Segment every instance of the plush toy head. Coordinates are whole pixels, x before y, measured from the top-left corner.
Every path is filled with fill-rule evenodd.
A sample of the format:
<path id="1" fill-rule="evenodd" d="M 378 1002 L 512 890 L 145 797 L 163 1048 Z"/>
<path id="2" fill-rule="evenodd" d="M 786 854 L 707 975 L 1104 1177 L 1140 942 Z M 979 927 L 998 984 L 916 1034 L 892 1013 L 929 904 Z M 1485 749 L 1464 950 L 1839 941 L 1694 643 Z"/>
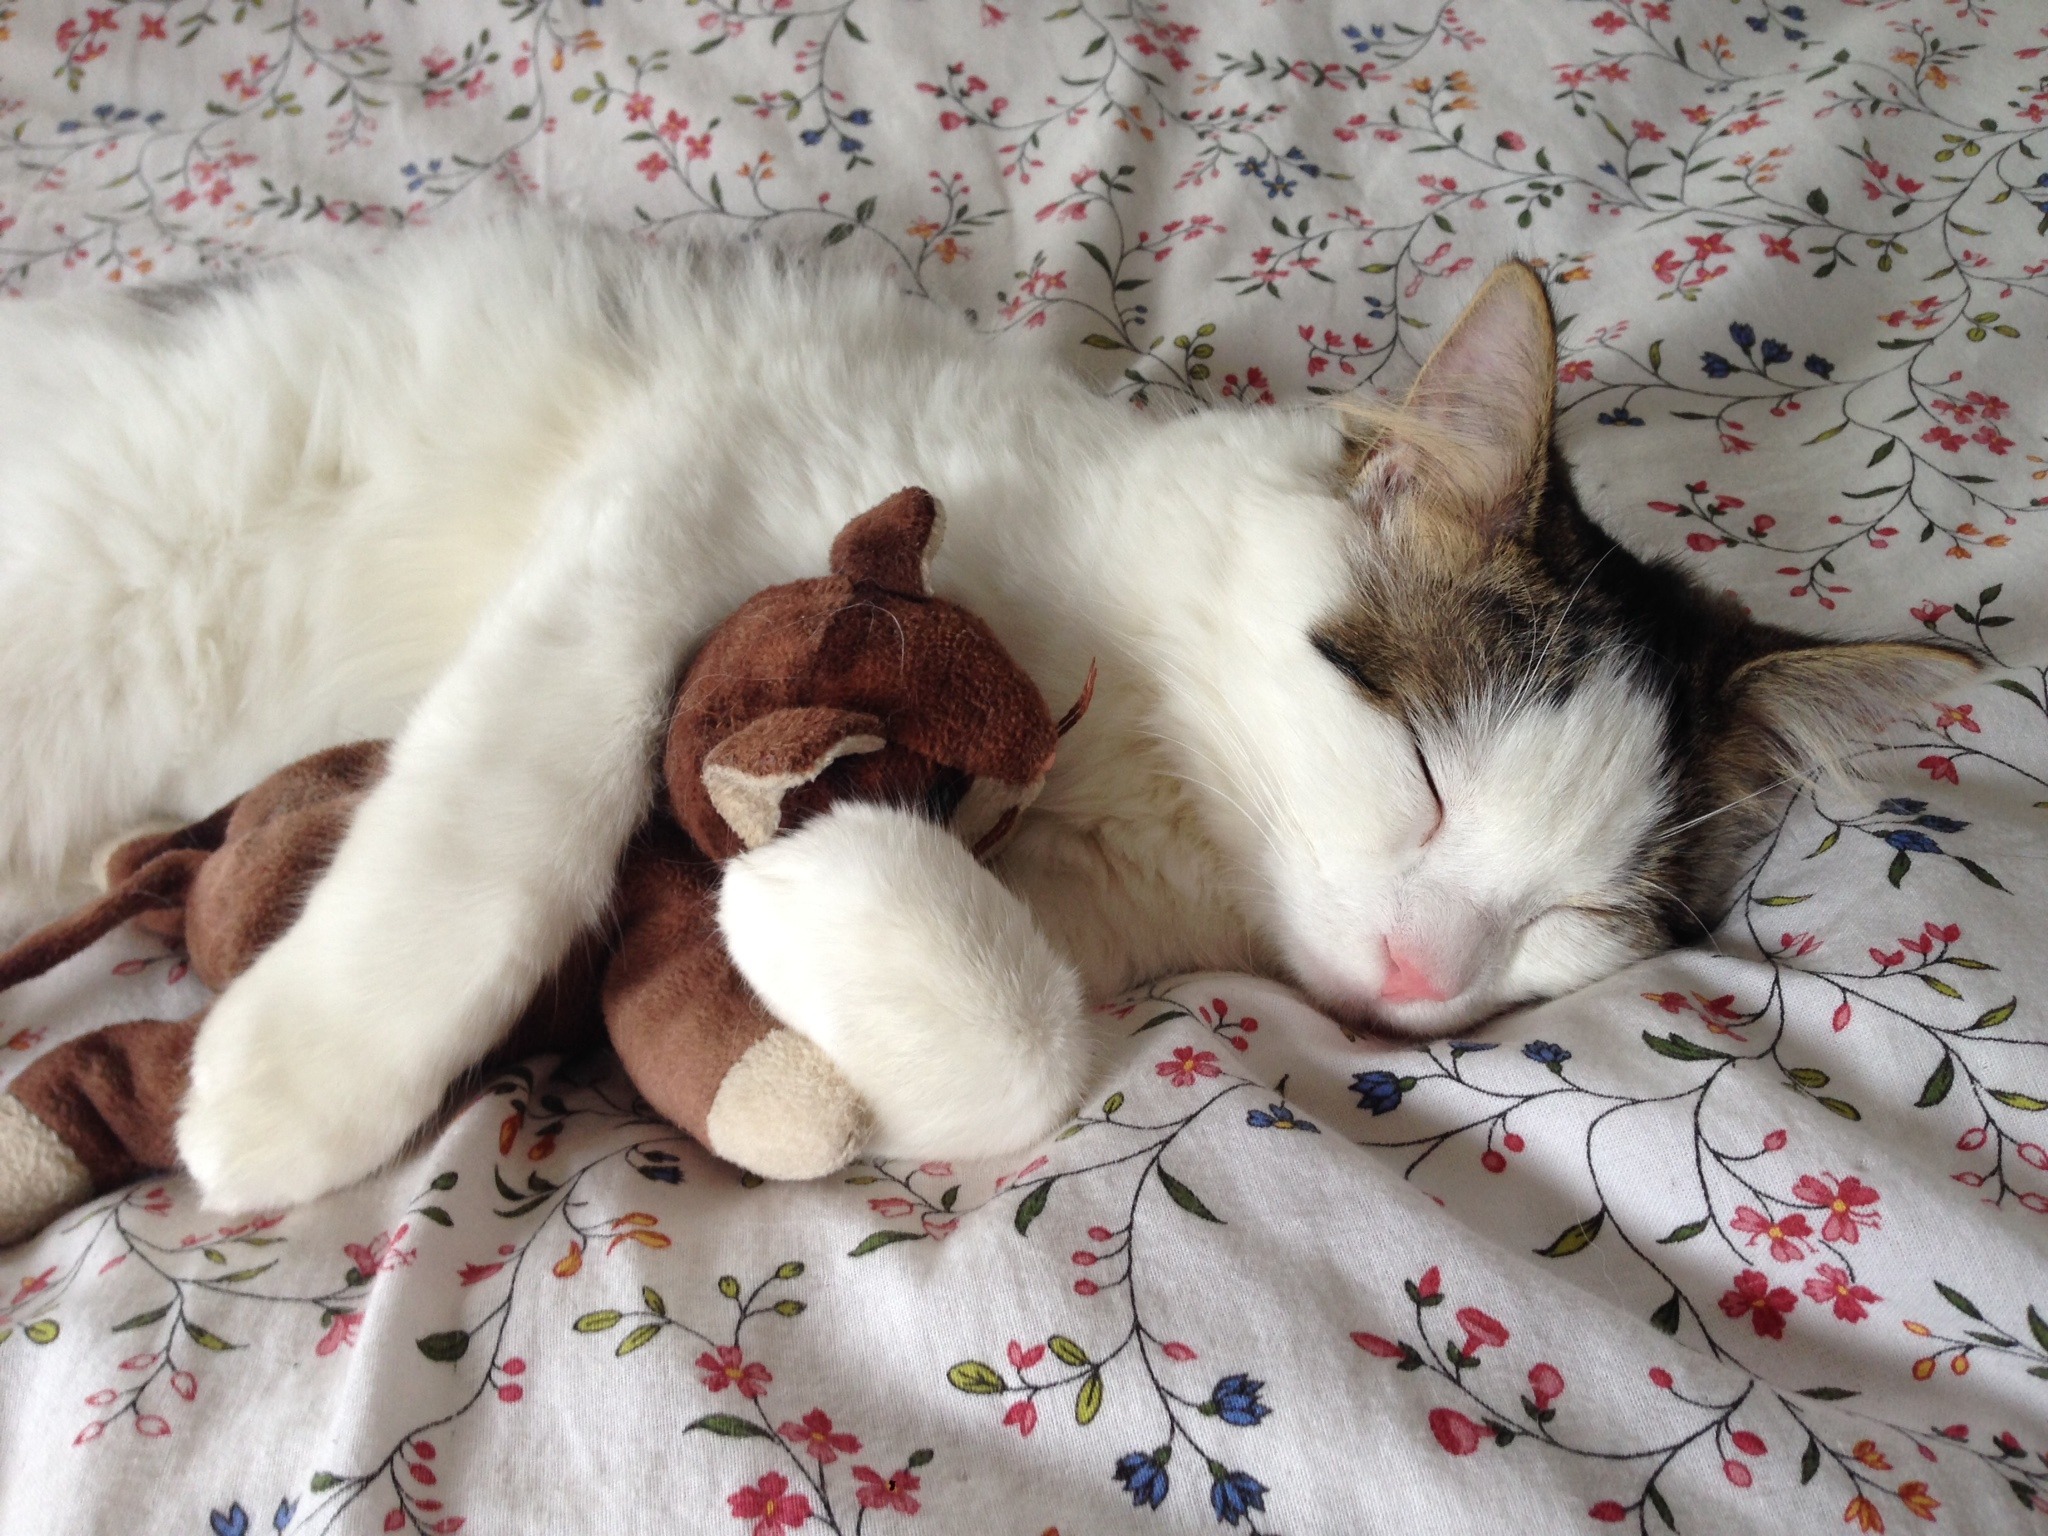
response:
<path id="1" fill-rule="evenodd" d="M 1054 756 L 1057 734 L 1040 692 L 978 617 L 931 594 L 928 572 L 942 534 L 942 513 L 928 491 L 904 489 L 844 527 L 831 549 L 831 576 L 772 587 L 749 600 L 715 631 L 690 667 L 679 694 L 668 738 L 665 773 L 674 816 L 701 849 L 721 861 L 768 840 L 842 798 L 919 808 L 950 827 L 981 856 L 991 853 L 1042 784 Z"/>

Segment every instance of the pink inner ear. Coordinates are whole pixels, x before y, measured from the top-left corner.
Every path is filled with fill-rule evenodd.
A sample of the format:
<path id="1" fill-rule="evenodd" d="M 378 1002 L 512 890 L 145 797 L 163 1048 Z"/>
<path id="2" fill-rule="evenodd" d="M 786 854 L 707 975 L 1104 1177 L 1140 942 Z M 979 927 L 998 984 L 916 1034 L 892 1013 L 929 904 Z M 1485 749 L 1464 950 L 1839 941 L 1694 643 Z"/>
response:
<path id="1" fill-rule="evenodd" d="M 930 596 L 929 569 L 943 536 L 943 513 L 936 499 L 921 487 L 907 487 L 848 523 L 835 539 L 831 553 L 831 569 L 835 574 L 907 596 Z"/>

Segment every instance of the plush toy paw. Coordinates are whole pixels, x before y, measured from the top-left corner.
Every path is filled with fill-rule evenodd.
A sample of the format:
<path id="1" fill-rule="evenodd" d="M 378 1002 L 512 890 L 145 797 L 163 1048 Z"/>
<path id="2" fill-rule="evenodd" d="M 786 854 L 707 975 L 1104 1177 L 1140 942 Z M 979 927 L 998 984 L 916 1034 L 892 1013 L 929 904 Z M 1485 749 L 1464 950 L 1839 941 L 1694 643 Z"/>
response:
<path id="1" fill-rule="evenodd" d="M 801 1180 L 832 1174 L 861 1154 L 874 1126 L 865 1102 L 822 1049 L 808 1039 L 788 1029 L 776 1029 L 757 1042 L 727 1071 L 709 1112 L 706 1128 L 707 1145 L 716 1155 L 766 1179 Z"/>
<path id="2" fill-rule="evenodd" d="M 362 1179 L 395 1156 L 438 1105 L 445 1085 L 438 1074 L 416 1070 L 406 1045 L 428 1035 L 431 1021 L 400 1016 L 404 1010 L 362 1002 L 365 989 L 351 988 L 302 959 L 307 946 L 288 935 L 225 992 L 201 1025 L 193 1051 L 190 1088 L 175 1131 L 179 1159 L 199 1184 L 205 1206 L 227 1213 L 300 1203 Z"/>
<path id="3" fill-rule="evenodd" d="M 89 1198 L 94 1192 L 90 1175 L 55 1132 L 10 1093 L 0 1093 L 0 1249 L 28 1238 L 52 1220 Z"/>
<path id="4" fill-rule="evenodd" d="M 948 832 L 917 815 L 877 804 L 844 803 L 726 864 L 718 919 L 730 956 L 774 1016 L 821 1048 L 874 1114 L 870 1155 L 926 1158 L 1004 1156 L 1051 1134 L 1073 1113 L 1093 1074 L 1095 1041 L 1076 972 L 1053 950 L 1026 908 Z"/>

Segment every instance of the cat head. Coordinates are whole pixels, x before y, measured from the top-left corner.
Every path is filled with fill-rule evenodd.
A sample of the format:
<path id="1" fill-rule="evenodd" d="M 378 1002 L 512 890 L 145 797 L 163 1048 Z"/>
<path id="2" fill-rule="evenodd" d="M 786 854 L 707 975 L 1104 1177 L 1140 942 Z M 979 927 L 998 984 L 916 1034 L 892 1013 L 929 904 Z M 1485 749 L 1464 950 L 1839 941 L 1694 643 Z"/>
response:
<path id="1" fill-rule="evenodd" d="M 1556 338 L 1542 283 L 1528 267 L 1510 263 L 1493 274 L 1433 354 L 1400 409 L 1355 412 L 1343 438 L 1341 576 L 1287 637 L 1264 637 L 1265 665 L 1224 657 L 1235 701 L 1180 720 L 1182 739 L 1202 735 L 1188 777 L 1205 785 L 1219 838 L 1250 877 L 1252 914 L 1286 966 L 1322 1004 L 1349 1020 L 1409 1036 L 1448 1033 L 1518 1002 L 1560 994 L 1707 929 L 1792 782 L 1816 770 L 1831 771 L 1881 726 L 1973 670 L 1969 656 L 1929 642 L 1832 642 L 1751 621 L 1731 596 L 1706 589 L 1672 564 L 1635 557 L 1586 516 L 1553 438 Z"/>

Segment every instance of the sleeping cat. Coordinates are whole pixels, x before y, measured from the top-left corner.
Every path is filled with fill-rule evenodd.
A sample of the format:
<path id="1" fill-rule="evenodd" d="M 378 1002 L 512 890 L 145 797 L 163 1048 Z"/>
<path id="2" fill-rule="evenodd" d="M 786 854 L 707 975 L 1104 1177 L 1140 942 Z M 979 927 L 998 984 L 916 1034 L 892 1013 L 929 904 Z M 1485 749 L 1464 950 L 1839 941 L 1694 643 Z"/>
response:
<path id="1" fill-rule="evenodd" d="M 973 1156 L 1012 1150 L 1054 1129 L 1090 1084 L 1090 1001 L 1174 969 L 1252 967 L 1293 980 L 1338 1018 L 1402 1035 L 1438 1034 L 1587 982 L 1700 929 L 1783 783 L 1954 678 L 1967 660 L 1928 644 L 1823 642 L 1749 622 L 1732 601 L 1619 547 L 1585 517 L 1551 439 L 1556 344 L 1541 280 L 1521 264 L 1499 268 L 1442 341 L 1401 410 L 1138 413 L 865 277 L 526 223 L 403 240 L 377 262 L 294 265 L 241 285 L 22 304 L 0 312 L 0 928 L 64 905 L 96 845 L 148 818 L 197 816 L 287 760 L 340 740 L 396 733 L 392 766 L 293 929 L 218 1002 L 199 1039 L 178 1149 L 213 1206 L 303 1200 L 363 1176 L 396 1153 L 605 903 L 617 853 L 650 800 L 652 748 L 679 665 L 714 622 L 763 585 L 817 572 L 841 522 L 906 483 L 930 487 L 950 515 L 934 583 L 984 616 L 1052 701 L 1074 699 L 1094 663 L 1100 686 L 1035 807 L 993 871 L 909 811 L 846 805 L 738 859 L 726 875 L 720 923 L 737 964 L 770 1009 L 832 1054 L 877 1113 L 876 1155 Z"/>

